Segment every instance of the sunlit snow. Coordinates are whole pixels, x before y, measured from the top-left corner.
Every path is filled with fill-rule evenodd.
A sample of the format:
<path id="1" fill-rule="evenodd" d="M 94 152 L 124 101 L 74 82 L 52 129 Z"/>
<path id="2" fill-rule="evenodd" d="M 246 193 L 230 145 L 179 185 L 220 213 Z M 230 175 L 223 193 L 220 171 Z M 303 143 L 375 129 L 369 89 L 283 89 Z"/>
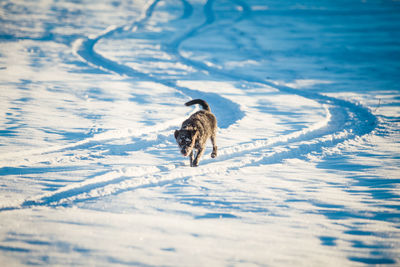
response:
<path id="1" fill-rule="evenodd" d="M 400 30 L 400 1 L 374 1 L 166 0 L 104 0 L 98 1 L 4 0 L 0 5 L 0 266 L 27 266 L 31 265 L 66 266 L 356 266 L 368 264 L 400 265 Z M 190 114 L 200 108 L 195 106 L 187 107 L 183 104 L 194 97 L 207 100 L 218 120 L 218 157 L 212 160 L 210 143 L 198 168 L 190 167 L 188 158 L 183 158 L 172 134 Z"/>

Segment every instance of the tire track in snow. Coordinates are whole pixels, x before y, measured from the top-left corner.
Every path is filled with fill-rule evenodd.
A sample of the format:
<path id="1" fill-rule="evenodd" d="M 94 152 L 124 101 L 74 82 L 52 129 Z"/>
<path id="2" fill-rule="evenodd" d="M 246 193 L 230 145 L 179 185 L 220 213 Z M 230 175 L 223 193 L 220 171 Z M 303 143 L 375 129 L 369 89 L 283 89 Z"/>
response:
<path id="1" fill-rule="evenodd" d="M 174 81 L 165 79 L 161 79 L 144 73 L 114 61 L 110 60 L 95 52 L 94 47 L 100 40 L 111 36 L 117 33 L 139 29 L 145 26 L 147 21 L 151 18 L 156 7 L 160 2 L 160 0 L 155 0 L 149 4 L 142 16 L 136 21 L 127 25 L 117 27 L 112 25 L 98 35 L 76 40 L 72 48 L 75 55 L 94 68 L 98 68 L 107 72 L 112 72 L 122 76 L 126 76 L 139 79 L 143 81 L 149 81 L 161 84 L 177 90 L 191 98 L 204 98 L 211 99 L 210 104 L 214 106 L 214 113 L 219 114 L 219 117 L 225 118 L 224 122 L 219 124 L 219 128 L 227 128 L 234 123 L 244 117 L 244 114 L 240 109 L 239 105 L 215 93 L 207 93 L 180 86 Z M 30 156 L 30 161 L 34 163 L 33 156 L 74 148 L 94 142 L 106 141 L 119 138 L 132 137 L 139 137 L 148 134 L 168 129 L 181 123 L 181 121 L 171 121 L 144 128 L 140 130 L 133 130 L 129 129 L 123 130 L 108 131 L 74 143 L 63 145 L 52 146 L 44 148 L 32 149 L 4 153 L 0 155 L 0 159 L 5 160 Z M 183 10 L 184 11 L 180 19 L 187 19 L 192 13 L 193 8 L 186 0 L 182 0 Z M 6 167 L 10 167 L 9 163 Z M 235 110 L 235 112 L 230 111 Z"/>
<path id="2" fill-rule="evenodd" d="M 95 37 L 77 40 L 74 45 L 75 54 L 88 64 L 97 68 L 120 75 L 138 79 L 162 84 L 168 87 L 173 88 L 192 99 L 199 98 L 209 99 L 210 106 L 213 106 L 213 112 L 219 117 L 224 119 L 219 125 L 220 128 L 227 128 L 245 116 L 242 110 L 241 112 L 240 105 L 215 93 L 207 92 L 203 92 L 178 85 L 176 80 L 166 79 L 159 78 L 153 75 L 141 72 L 133 68 L 108 59 L 95 51 L 94 47 L 100 40 L 121 32 L 135 29 L 137 30 L 144 26 L 146 21 L 148 21 L 153 14 L 154 10 L 159 1 L 155 0 L 146 11 L 144 18 L 127 26 L 111 27 Z M 185 18 L 191 13 L 188 7 L 188 2 L 184 1 L 185 12 L 183 16 Z"/>
<path id="3" fill-rule="evenodd" d="M 179 119 L 172 120 L 152 126 L 143 127 L 139 129 L 136 128 L 134 129 L 112 130 L 97 134 L 89 138 L 84 139 L 80 141 L 63 145 L 55 145 L 47 147 L 33 149 L 29 149 L 21 151 L 14 151 L 0 154 L 0 158 L 4 166 L 0 166 L 0 168 L 5 167 L 19 166 L 21 162 L 9 163 L 4 163 L 8 161 L 6 160 L 11 160 L 19 158 L 28 157 L 29 155 L 29 162 L 32 164 L 41 162 L 44 159 L 40 155 L 48 154 L 59 151 L 68 150 L 72 150 L 83 145 L 96 144 L 100 142 L 112 141 L 112 140 L 131 137 L 139 137 L 154 133 L 155 132 L 161 133 L 166 130 L 171 129 L 181 122 L 182 121 Z M 35 155 L 38 155 L 37 160 L 35 160 Z"/>
<path id="4" fill-rule="evenodd" d="M 160 0 L 155 0 L 149 4 L 143 16 L 136 21 L 128 25 L 124 25 L 119 27 L 111 26 L 101 33 L 99 35 L 77 40 L 73 45 L 73 52 L 90 66 L 121 75 L 162 84 L 169 87 L 174 88 L 190 98 L 203 98 L 212 99 L 215 103 L 214 113 L 219 113 L 221 117 L 225 117 L 225 123 L 218 125 L 222 128 L 226 128 L 233 124 L 244 116 L 243 112 L 240 110 L 239 105 L 215 93 L 207 93 L 191 89 L 177 85 L 175 81 L 158 78 L 144 73 L 114 61 L 110 60 L 95 52 L 94 48 L 98 41 L 114 34 L 143 27 L 152 15 L 156 7 Z M 100 190 L 107 185 L 111 186 L 120 183 L 124 183 L 128 180 L 145 174 L 149 175 L 156 170 L 167 170 L 183 164 L 179 162 L 172 165 L 168 164 L 152 168 L 135 168 L 134 173 L 127 170 L 122 170 L 112 171 L 97 177 L 92 178 L 84 181 L 67 185 L 55 191 L 43 194 L 24 201 L 18 205 L 0 208 L 0 211 L 46 205 L 52 206 L 63 203 L 68 199 L 72 199 L 80 195 L 94 195 L 87 192 L 91 191 Z M 112 131 L 99 134 L 94 137 L 83 140 L 79 142 L 62 146 L 56 146 L 4 155 L 6 157 L 16 157 L 48 153 L 68 149 L 72 149 L 93 142 L 106 141 L 120 138 L 138 136 L 165 130 L 174 125 L 179 125 L 181 121 L 171 121 L 134 132 L 129 131 L 122 133 L 118 131 Z M 192 7 L 187 1 L 182 0 L 184 12 L 181 18 L 184 19 L 191 15 L 192 11 Z M 149 183 L 150 179 L 148 176 L 145 183 Z M 215 104 L 219 103 L 221 107 Z M 125 177 L 126 173 L 130 175 Z"/>
<path id="5" fill-rule="evenodd" d="M 184 159 L 180 161 L 149 167 L 136 167 L 114 170 L 92 178 L 65 186 L 55 191 L 50 192 L 28 199 L 17 205 L 10 207 L 6 207 L 0 208 L 0 211 L 5 210 L 25 208 L 30 208 L 36 206 L 61 206 L 84 201 L 117 194 L 135 189 L 155 186 L 159 186 L 171 183 L 197 175 L 223 173 L 229 170 L 237 170 L 251 164 L 261 163 L 270 164 L 278 162 L 286 158 L 298 157 L 313 151 L 309 148 L 302 146 L 288 150 L 283 147 L 279 149 L 276 148 L 280 146 L 286 146 L 301 140 L 303 135 L 312 134 L 319 129 L 325 127 L 331 119 L 329 115 L 325 120 L 317 123 L 304 130 L 281 137 L 274 138 L 267 141 L 260 141 L 228 148 L 220 150 L 220 154 L 217 160 L 203 159 L 203 165 L 197 168 L 191 168 L 188 173 L 187 168 L 180 168 L 188 161 Z M 225 160 L 238 158 L 241 159 L 228 165 L 219 164 Z"/>
<path id="6" fill-rule="evenodd" d="M 274 82 L 247 75 L 235 73 L 231 71 L 229 72 L 210 66 L 202 62 L 196 61 L 183 56 L 179 51 L 179 46 L 185 41 L 196 35 L 201 29 L 210 25 L 216 19 L 212 8 L 213 0 L 208 0 L 204 7 L 204 14 L 207 20 L 201 25 L 188 32 L 171 43 L 166 49 L 168 52 L 174 54 L 182 63 L 223 77 L 246 82 L 266 85 L 276 89 L 281 92 L 299 96 L 315 101 L 323 105 L 329 105 L 331 119 L 327 126 L 320 129 L 315 129 L 313 133 L 303 134 L 299 141 L 304 141 L 326 135 L 332 135 L 341 136 L 347 132 L 350 138 L 354 138 L 360 136 L 370 133 L 376 127 L 377 119 L 368 109 L 359 104 L 336 98 L 316 93 L 299 90 Z M 251 8 L 245 2 L 238 0 L 232 0 L 232 2 L 241 7 L 242 14 L 236 22 L 251 18 Z M 260 143 L 268 144 L 268 140 Z"/>
<path id="7" fill-rule="evenodd" d="M 71 184 L 60 189 L 25 201 L 14 207 L 6 207 L 0 210 L 27 208 L 34 206 L 52 206 L 65 205 L 117 194 L 139 188 L 164 185 L 196 175 L 219 173 L 225 173 L 230 170 L 237 170 L 248 165 L 276 163 L 289 158 L 303 157 L 313 153 L 319 153 L 342 142 L 367 134 L 375 128 L 376 118 L 363 106 L 343 100 L 315 93 L 297 90 L 287 86 L 245 75 L 224 71 L 184 57 L 179 52 L 179 46 L 185 41 L 195 36 L 205 28 L 211 26 L 215 19 L 212 7 L 213 1 L 209 0 L 204 6 L 205 22 L 189 31 L 164 48 L 169 53 L 175 56 L 181 63 L 225 77 L 248 82 L 262 84 L 275 88 L 281 92 L 297 95 L 317 102 L 325 106 L 327 115 L 324 121 L 319 122 L 308 128 L 280 137 L 248 143 L 222 149 L 217 160 L 203 160 L 203 165 L 188 172 L 179 168 L 183 161 L 146 168 L 143 167 L 112 171 L 80 183 Z M 223 107 L 219 101 L 228 102 L 229 111 L 235 110 L 240 114 L 239 105 L 228 100 L 216 94 L 204 93 L 184 87 L 180 87 L 173 81 L 162 79 L 140 72 L 129 67 L 107 59 L 94 51 L 94 47 L 99 40 L 128 29 L 126 26 L 110 28 L 103 33 L 94 38 L 81 39 L 75 44 L 76 52 L 87 63 L 95 67 L 104 69 L 119 74 L 159 83 L 174 88 L 191 97 L 203 97 L 212 99 Z M 143 18 L 131 25 L 131 27 L 142 27 L 152 15 L 155 7 L 160 1 L 155 1 L 150 4 Z M 240 1 L 233 1 L 237 4 L 243 5 L 243 15 L 240 20 L 248 19 L 252 10 Z M 181 18 L 187 18 L 191 13 L 187 2 L 183 1 L 186 10 Z M 244 114 L 236 115 L 225 127 L 234 124 Z M 228 164 L 219 164 L 224 160 L 235 159 L 239 159 Z M 158 127 L 159 131 L 164 127 Z"/>

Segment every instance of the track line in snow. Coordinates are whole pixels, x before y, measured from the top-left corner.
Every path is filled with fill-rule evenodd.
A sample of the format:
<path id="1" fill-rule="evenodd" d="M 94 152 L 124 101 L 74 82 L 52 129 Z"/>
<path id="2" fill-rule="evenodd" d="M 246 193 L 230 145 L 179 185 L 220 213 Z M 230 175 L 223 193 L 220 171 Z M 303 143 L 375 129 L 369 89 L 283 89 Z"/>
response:
<path id="1" fill-rule="evenodd" d="M 298 90 L 280 83 L 243 74 L 239 74 L 232 71 L 227 72 L 222 69 L 213 67 L 208 64 L 190 59 L 184 56 L 180 53 L 179 48 L 183 42 L 191 38 L 204 27 L 210 27 L 210 25 L 215 19 L 212 8 L 213 1 L 211 0 L 204 5 L 204 14 L 206 18 L 206 22 L 181 36 L 171 43 L 167 50 L 181 60 L 182 63 L 204 70 L 210 73 L 235 80 L 266 85 L 276 89 L 281 92 L 295 95 L 315 101 L 323 105 L 332 105 L 335 112 L 331 112 L 332 121 L 331 126 L 325 134 L 333 133 L 344 130 L 354 133 L 354 135 L 361 136 L 370 133 L 376 127 L 377 119 L 368 109 L 359 104 L 353 103 L 345 100 L 303 90 Z M 251 18 L 251 8 L 241 1 L 232 1 L 236 4 L 241 5 L 242 15 L 238 21 Z M 348 117 L 343 121 L 343 116 Z"/>
<path id="2" fill-rule="evenodd" d="M 114 195 L 128 191 L 148 187 L 159 186 L 184 180 L 196 175 L 200 175 L 218 173 L 226 173 L 227 171 L 238 170 L 243 167 L 261 164 L 273 164 L 289 158 L 303 157 L 310 153 L 322 151 L 323 147 L 319 144 L 323 142 L 327 145 L 337 144 L 348 137 L 344 134 L 341 139 L 337 138 L 335 140 L 319 138 L 314 138 L 312 144 L 303 144 L 302 139 L 302 135 L 312 134 L 314 129 L 318 129 L 329 125 L 329 115 L 324 123 L 319 122 L 308 129 L 281 138 L 271 139 L 267 143 L 261 142 L 257 144 L 240 145 L 233 147 L 225 148 L 220 151 L 222 155 L 214 159 L 204 159 L 201 166 L 197 168 L 182 167 L 184 161 L 148 167 L 136 167 L 114 170 L 81 182 L 68 185 L 55 191 L 46 193 L 24 201 L 21 203 L 12 207 L 3 207 L 0 211 L 4 210 L 30 208 L 36 206 L 62 206 L 109 196 Z M 227 164 L 223 162 L 230 159 L 239 159 Z"/>
<path id="3" fill-rule="evenodd" d="M 162 133 L 166 131 L 171 130 L 182 121 L 179 119 L 174 119 L 156 125 L 143 127 L 139 129 L 128 129 L 112 130 L 97 134 L 89 138 L 84 139 L 80 141 L 63 145 L 57 145 L 41 148 L 22 150 L 24 151 L 14 151 L 0 154 L 0 159 L 5 167 L 10 167 L 14 165 L 19 165 L 21 162 L 11 163 L 7 162 L 14 159 L 23 158 L 29 156 L 31 163 L 36 163 L 41 162 L 40 155 L 48 154 L 59 151 L 68 150 L 72 150 L 76 148 L 84 145 L 88 145 L 92 143 L 97 144 L 100 142 L 104 143 L 105 142 L 125 138 L 135 138 L 155 133 Z M 36 155 L 38 155 L 38 159 L 34 160 Z"/>
<path id="4" fill-rule="evenodd" d="M 108 59 L 95 51 L 95 46 L 98 41 L 102 39 L 124 31 L 131 31 L 134 29 L 138 30 L 145 25 L 145 22 L 149 20 L 153 14 L 155 8 L 159 1 L 154 1 L 145 12 L 145 16 L 139 20 L 128 25 L 117 27 L 113 26 L 97 36 L 84 39 L 79 39 L 74 43 L 73 48 L 74 53 L 89 65 L 107 71 L 120 75 L 147 81 L 158 83 L 177 90 L 192 99 L 197 98 L 201 98 L 208 99 L 208 101 L 213 107 L 213 112 L 219 117 L 224 119 L 219 124 L 219 128 L 227 128 L 244 117 L 244 112 L 240 109 L 240 105 L 216 93 L 208 92 L 203 92 L 178 85 L 176 79 L 164 79 L 138 71 L 133 68 Z M 207 19 L 206 23 L 212 23 L 213 19 Z M 205 6 L 211 6 L 208 1 Z"/>
<path id="5" fill-rule="evenodd" d="M 188 173 L 187 168 L 181 169 L 183 162 L 178 162 L 149 167 L 128 168 L 123 170 L 115 170 L 79 183 L 74 183 L 54 191 L 24 201 L 18 205 L 11 207 L 2 207 L 0 211 L 38 206 L 58 206 L 114 195 L 139 188 L 163 185 L 192 177 L 192 176 L 237 170 L 245 166 L 260 164 L 273 164 L 289 158 L 303 157 L 313 153 L 320 153 L 325 149 L 333 147 L 340 143 L 370 133 L 375 127 L 377 122 L 375 117 L 367 108 L 351 102 L 319 94 L 295 89 L 281 84 L 251 76 L 229 72 L 184 57 L 179 50 L 179 46 L 185 41 L 204 31 L 207 27 L 211 27 L 215 20 L 215 16 L 212 6 L 214 1 L 207 1 L 204 7 L 205 22 L 185 33 L 169 45 L 162 48 L 182 63 L 213 74 L 231 79 L 270 86 L 281 92 L 297 95 L 318 102 L 326 108 L 326 115 L 325 119 L 308 128 L 281 137 L 257 141 L 221 149 L 217 160 L 203 160 L 203 165 L 197 168 L 191 168 Z M 215 93 L 205 93 L 177 85 L 176 81 L 158 78 L 153 75 L 146 74 L 124 65 L 105 58 L 94 50 L 96 43 L 100 40 L 111 36 L 116 33 L 143 26 L 152 16 L 155 8 L 159 1 L 153 1 L 144 13 L 142 18 L 130 25 L 118 27 L 113 26 L 97 36 L 78 40 L 74 45 L 74 52 L 89 65 L 119 74 L 144 80 L 159 83 L 176 89 L 192 98 L 209 98 L 218 103 L 235 116 L 227 119 L 226 128 L 241 119 L 244 115 L 237 104 Z M 130 132 L 124 133 L 107 132 L 74 144 L 34 151 L 34 153 L 47 153 L 58 150 L 71 148 L 94 141 L 102 141 L 129 136 L 137 136 L 149 133 L 145 130 L 135 133 Z M 237 4 L 243 5 L 243 15 L 240 20 L 248 19 L 252 10 L 240 1 L 233 1 Z M 148 131 L 161 131 L 171 126 L 171 121 L 166 124 L 159 124 L 155 130 L 152 126 Z M 188 2 L 184 1 L 185 5 L 184 19 L 188 18 L 191 14 Z M 221 164 L 224 160 L 238 159 L 225 165 Z"/>

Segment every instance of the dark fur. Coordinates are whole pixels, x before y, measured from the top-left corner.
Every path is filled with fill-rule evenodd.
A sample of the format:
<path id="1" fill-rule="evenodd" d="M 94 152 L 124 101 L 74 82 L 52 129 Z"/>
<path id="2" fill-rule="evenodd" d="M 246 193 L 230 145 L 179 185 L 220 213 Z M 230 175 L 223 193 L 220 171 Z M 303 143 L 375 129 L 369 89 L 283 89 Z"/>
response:
<path id="1" fill-rule="evenodd" d="M 199 99 L 195 99 L 184 104 L 187 106 L 197 104 L 201 105 L 203 109 L 191 115 L 188 119 L 183 122 L 180 130 L 176 130 L 174 134 L 177 142 L 181 150 L 181 153 L 185 156 L 190 156 L 190 166 L 195 167 L 199 165 L 199 161 L 205 150 L 205 145 L 208 138 L 210 138 L 213 146 L 211 157 L 214 158 L 217 156 L 216 136 L 217 126 L 217 121 L 215 116 L 211 112 L 209 105 L 203 100 Z M 194 152 L 195 148 L 197 151 L 196 156 L 194 156 Z"/>

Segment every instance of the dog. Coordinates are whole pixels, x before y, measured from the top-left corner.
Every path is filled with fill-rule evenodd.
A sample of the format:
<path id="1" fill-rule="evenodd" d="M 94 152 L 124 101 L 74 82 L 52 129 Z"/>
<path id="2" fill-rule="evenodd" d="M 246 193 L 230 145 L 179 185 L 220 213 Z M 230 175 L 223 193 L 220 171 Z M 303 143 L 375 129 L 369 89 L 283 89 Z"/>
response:
<path id="1" fill-rule="evenodd" d="M 180 130 L 175 130 L 174 135 L 183 156 L 190 156 L 190 167 L 197 167 L 201 158 L 204 153 L 207 139 L 210 138 L 212 143 L 213 149 L 211 155 L 214 159 L 217 155 L 216 135 L 217 129 L 217 119 L 211 112 L 211 110 L 207 102 L 201 99 L 195 99 L 185 103 L 186 106 L 190 106 L 196 104 L 200 104 L 203 109 L 191 115 L 188 119 L 183 122 Z M 195 148 L 197 152 L 195 157 L 194 153 Z"/>

